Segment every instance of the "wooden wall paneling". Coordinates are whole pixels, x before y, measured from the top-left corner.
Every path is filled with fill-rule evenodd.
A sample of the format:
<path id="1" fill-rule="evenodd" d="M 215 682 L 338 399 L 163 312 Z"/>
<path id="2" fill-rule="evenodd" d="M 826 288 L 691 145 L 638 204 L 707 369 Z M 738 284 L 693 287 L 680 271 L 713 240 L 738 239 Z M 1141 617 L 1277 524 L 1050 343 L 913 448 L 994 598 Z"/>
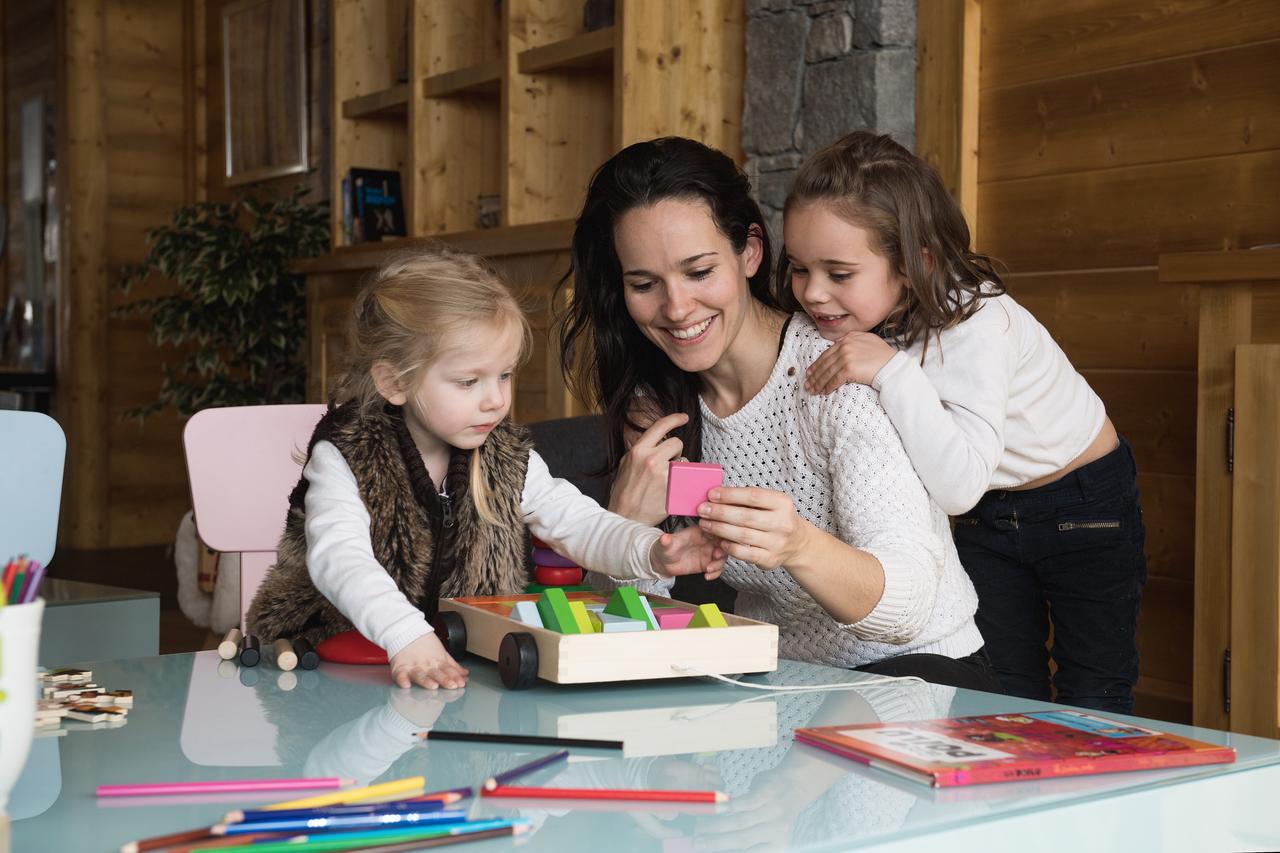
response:
<path id="1" fill-rule="evenodd" d="M 1270 41 L 1049 80 L 985 90 L 981 96 L 982 182 L 1072 172 L 1280 148 L 1280 41 Z"/>
<path id="2" fill-rule="evenodd" d="M 1189 371 L 1085 370 L 1080 372 L 1102 399 L 1116 428 L 1132 445 L 1139 472 L 1192 476 L 1195 472 L 1195 446 L 1196 374 Z"/>
<path id="3" fill-rule="evenodd" d="M 1196 363 L 1196 334 L 1198 319 L 1198 288 L 1190 283 L 1177 288 L 1159 281 L 1155 266 L 1128 269 L 1063 271 L 1008 275 L 1004 279 L 1011 295 L 1043 323 L 1077 369 L 1112 369 L 1119 368 L 1194 371 Z"/>
<path id="4" fill-rule="evenodd" d="M 992 85 L 1008 86 L 1223 48 L 1280 37 L 1280 19 L 1271 0 L 1179 0 L 1158 4 L 1145 0 L 1063 0 L 1053 3 L 1029 3 L 1022 0 L 984 0 L 983 72 L 985 88 Z"/>
<path id="5" fill-rule="evenodd" d="M 969 225 L 973 244 L 977 245 L 977 191 L 979 106 L 979 67 L 981 39 L 981 4 L 976 0 L 920 0 L 917 4 L 917 64 L 915 109 L 916 123 L 915 153 L 938 170 L 946 187 L 961 206 Z"/>
<path id="6" fill-rule="evenodd" d="M 1280 448 L 1276 441 L 1276 428 L 1280 421 L 1280 344 L 1237 346 L 1235 370 L 1236 460 L 1232 494 L 1233 512 L 1231 534 L 1231 639 L 1233 682 L 1231 712 L 1232 730 L 1270 738 L 1280 736 Z"/>
<path id="7" fill-rule="evenodd" d="M 66 285 L 60 307 L 57 334 L 58 393 L 55 414 L 67 434 L 68 445 L 59 541 L 71 548 L 105 547 L 109 540 L 108 513 L 109 475 L 107 351 L 108 274 L 104 262 L 109 187 L 100 158 L 107 136 L 103 82 L 105 70 L 105 0 L 89 0 L 63 5 L 62 29 L 65 33 L 64 77 L 60 90 L 65 126 L 59 137 L 63 150 L 59 152 L 59 188 L 67 215 L 65 226 Z"/>
<path id="8" fill-rule="evenodd" d="M 1187 702 L 1186 712 L 1190 710 L 1190 691 L 1186 681 L 1186 663 L 1192 653 L 1193 635 L 1190 629 L 1193 618 L 1192 586 L 1189 581 L 1150 576 L 1144 588 L 1138 640 L 1141 673 L 1144 677 L 1168 684 L 1180 684 L 1183 688 L 1176 693 Z"/>
<path id="9" fill-rule="evenodd" d="M 1177 580 L 1192 584 L 1194 580 L 1194 534 L 1195 478 L 1191 476 L 1149 473 L 1139 469 L 1138 485 L 1146 530 L 1146 551 L 1149 576 Z M 1184 665 L 1184 678 L 1191 655 L 1188 646 L 1188 655 Z M 1189 586 L 1186 590 L 1188 604 L 1192 598 L 1192 591 Z M 1189 631 L 1191 624 L 1189 619 L 1180 629 Z"/>
<path id="10" fill-rule="evenodd" d="M 344 369 L 345 342 L 353 299 L 367 270 L 324 273 L 312 273 L 308 278 L 307 330 L 308 366 L 306 401 L 312 403 L 326 403 L 339 373 Z"/>
<path id="11" fill-rule="evenodd" d="M 409 28 L 406 0 L 389 0 L 385 2 L 364 2 L 360 0 L 333 0 L 331 12 L 332 53 L 334 73 L 332 91 L 332 160 L 334 167 L 331 177 L 331 222 L 334 245 L 342 245 L 341 181 L 350 167 L 393 169 L 408 177 L 408 133 L 404 123 L 377 118 L 355 120 L 341 119 L 343 101 L 387 89 L 395 84 L 397 50 L 402 56 L 405 34 Z M 412 196 L 411 181 L 401 179 L 405 195 Z M 406 213 L 413 208 L 411 198 Z"/>
<path id="12" fill-rule="evenodd" d="M 978 184 L 984 250 L 1004 261 L 1013 272 L 1142 266 L 1151 263 L 1158 253 L 1246 247 L 1274 240 L 1280 209 L 1280 149 L 1249 153 Z"/>
<path id="13" fill-rule="evenodd" d="M 513 255 L 493 259 L 512 287 L 520 296 L 529 318 L 533 334 L 533 345 L 529 357 L 518 371 L 513 410 L 515 421 L 523 423 L 573 414 L 571 401 L 565 389 L 559 367 L 558 346 L 552 334 L 553 298 L 556 284 L 568 268 L 569 260 L 567 251 Z"/>
<path id="14" fill-rule="evenodd" d="M 1226 730 L 1231 719 L 1223 705 L 1223 656 L 1231 642 L 1232 607 L 1231 546 L 1233 483 L 1226 465 L 1226 418 L 1228 408 L 1234 406 L 1234 350 L 1237 344 L 1248 342 L 1252 324 L 1248 285 L 1202 287 L 1200 305 L 1196 443 L 1195 560 L 1195 644 L 1193 662 L 1194 705 L 1193 714 L 1194 724 Z"/>
<path id="15" fill-rule="evenodd" d="M 1252 339 L 1254 343 L 1280 343 L 1280 286 L 1259 286 L 1253 288 L 1253 326 Z"/>
<path id="16" fill-rule="evenodd" d="M 696 138 L 742 162 L 741 127 L 743 100 L 741 81 L 745 70 L 745 22 L 743 4 L 734 0 L 691 0 L 678 4 L 656 4 L 631 1 L 622 3 L 616 15 L 620 29 L 619 50 L 615 66 L 616 101 L 622 108 L 616 112 L 616 147 L 662 135 L 674 134 Z"/>
<path id="17" fill-rule="evenodd" d="M 183 76 L 184 86 L 183 102 L 186 112 L 187 135 L 185 160 L 187 165 L 185 196 L 193 202 L 206 200 L 208 194 L 209 168 L 207 137 L 208 131 L 208 106 L 207 5 L 206 0 L 188 0 L 183 5 L 184 21 L 183 25 L 185 64 Z"/>

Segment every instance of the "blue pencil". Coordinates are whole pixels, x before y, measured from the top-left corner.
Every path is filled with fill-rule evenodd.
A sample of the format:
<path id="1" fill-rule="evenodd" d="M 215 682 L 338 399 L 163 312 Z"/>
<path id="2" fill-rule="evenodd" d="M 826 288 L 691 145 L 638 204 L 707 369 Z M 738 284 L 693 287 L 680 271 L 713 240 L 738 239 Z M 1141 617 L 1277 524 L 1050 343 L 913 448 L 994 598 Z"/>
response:
<path id="1" fill-rule="evenodd" d="M 485 790 L 492 790 L 512 780 L 528 774 L 551 764 L 567 759 L 569 750 L 561 750 L 499 774 L 486 780 L 483 786 Z"/>
<path id="2" fill-rule="evenodd" d="M 425 825 L 463 823 L 466 819 L 466 810 L 447 810 L 410 811 L 397 811 L 327 817 L 306 817 L 249 821 L 216 825 L 209 831 L 214 835 L 229 835 L 271 832 L 326 832 L 376 828 L 394 827 L 399 831 Z"/>
<path id="3" fill-rule="evenodd" d="M 260 809 L 228 812 L 224 817 L 223 822 L 228 824 L 269 820 L 278 820 L 302 818 L 306 819 L 358 815 L 438 811 L 446 808 L 449 804 L 440 800 L 426 801 L 397 801 L 367 804 L 359 804 L 285 810 L 264 810 Z"/>

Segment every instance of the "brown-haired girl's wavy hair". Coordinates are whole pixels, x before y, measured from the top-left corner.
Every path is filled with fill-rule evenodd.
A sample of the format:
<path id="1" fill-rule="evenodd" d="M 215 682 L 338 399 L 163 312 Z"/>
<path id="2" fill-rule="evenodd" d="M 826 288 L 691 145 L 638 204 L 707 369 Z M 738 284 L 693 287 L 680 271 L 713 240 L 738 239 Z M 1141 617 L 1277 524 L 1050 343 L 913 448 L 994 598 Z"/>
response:
<path id="1" fill-rule="evenodd" d="M 858 130 L 813 154 L 798 170 L 785 203 L 785 212 L 817 204 L 824 205 L 843 220 L 869 232 L 871 248 L 889 261 L 891 268 L 909 281 L 900 300 L 880 328 L 881 335 L 905 347 L 922 340 L 927 348 L 929 334 L 953 327 L 976 312 L 982 298 L 1003 294 L 1006 289 L 990 258 L 970 249 L 970 231 L 960 208 L 934 169 L 888 136 Z M 793 310 L 803 310 L 791 290 L 791 268 L 785 250 L 780 256 L 774 285 L 780 302 Z"/>
<path id="2" fill-rule="evenodd" d="M 520 361 L 528 355 L 532 333 L 520 302 L 496 269 L 478 255 L 433 246 L 396 253 L 373 274 L 357 295 L 348 328 L 346 361 L 330 397 L 331 405 L 353 405 L 362 419 L 384 419 L 390 417 L 373 377 L 372 366 L 378 362 L 389 362 L 402 388 L 416 388 L 426 368 L 446 350 L 460 344 L 460 336 L 476 325 L 518 329 L 521 338 Z M 480 517 L 490 523 L 497 523 L 488 503 L 489 493 L 480 453 L 472 453 L 468 488 Z"/>

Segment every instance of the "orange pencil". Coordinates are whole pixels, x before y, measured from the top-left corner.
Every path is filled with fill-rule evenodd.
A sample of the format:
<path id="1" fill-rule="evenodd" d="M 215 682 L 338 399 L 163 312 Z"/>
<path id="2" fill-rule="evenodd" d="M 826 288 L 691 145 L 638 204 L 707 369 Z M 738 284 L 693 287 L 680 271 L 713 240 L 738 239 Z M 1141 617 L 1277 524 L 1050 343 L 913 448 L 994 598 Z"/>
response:
<path id="1" fill-rule="evenodd" d="M 492 790 L 483 791 L 484 797 L 574 799 L 593 800 L 633 800 L 658 802 L 723 803 L 729 799 L 727 794 L 715 791 L 582 789 L 538 787 L 501 786 Z"/>

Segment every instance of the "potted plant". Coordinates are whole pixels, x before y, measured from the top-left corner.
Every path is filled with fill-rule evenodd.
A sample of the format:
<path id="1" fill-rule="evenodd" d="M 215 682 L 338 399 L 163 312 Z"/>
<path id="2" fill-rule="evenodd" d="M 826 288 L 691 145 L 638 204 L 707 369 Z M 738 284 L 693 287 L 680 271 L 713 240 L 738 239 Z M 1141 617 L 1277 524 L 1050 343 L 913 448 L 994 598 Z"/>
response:
<path id="1" fill-rule="evenodd" d="M 212 406 L 302 402 L 305 386 L 305 300 L 303 276 L 289 272 L 290 262 L 328 251 L 329 234 L 327 206 L 304 203 L 304 188 L 289 196 L 265 201 L 247 195 L 230 202 L 202 202 L 177 210 L 170 224 L 148 231 L 149 251 L 140 264 L 124 268 L 119 285 L 124 291 L 155 272 L 177 283 L 178 291 L 167 295 L 135 300 L 115 309 L 118 315 L 150 314 L 154 343 L 187 349 L 177 363 L 162 365 L 163 375 L 157 399 L 124 414 L 141 420 L 171 405 L 182 417 Z"/>

